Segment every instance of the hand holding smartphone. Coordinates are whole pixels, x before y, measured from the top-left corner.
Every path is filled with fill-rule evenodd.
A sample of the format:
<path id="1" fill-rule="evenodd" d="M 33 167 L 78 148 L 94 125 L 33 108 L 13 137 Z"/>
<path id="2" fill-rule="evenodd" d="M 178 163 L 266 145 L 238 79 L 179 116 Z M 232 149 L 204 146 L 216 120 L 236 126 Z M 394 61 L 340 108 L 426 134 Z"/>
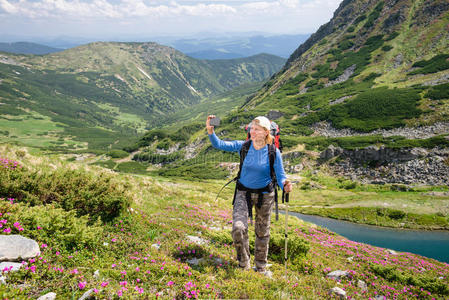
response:
<path id="1" fill-rule="evenodd" d="M 218 117 L 213 117 L 215 118 L 211 118 L 210 121 L 210 125 L 213 126 L 219 126 L 220 124 L 220 118 Z"/>

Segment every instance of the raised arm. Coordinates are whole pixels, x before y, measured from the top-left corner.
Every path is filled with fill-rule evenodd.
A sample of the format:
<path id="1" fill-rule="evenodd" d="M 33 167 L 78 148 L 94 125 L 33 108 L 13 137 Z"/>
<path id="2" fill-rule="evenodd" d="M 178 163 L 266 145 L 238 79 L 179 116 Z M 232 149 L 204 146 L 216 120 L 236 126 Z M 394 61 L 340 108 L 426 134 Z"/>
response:
<path id="1" fill-rule="evenodd" d="M 210 114 L 207 118 L 206 123 L 206 127 L 212 146 L 218 149 L 225 151 L 236 152 L 240 151 L 241 148 L 244 142 L 245 141 L 223 141 L 217 137 L 214 131 L 214 126 L 210 126 L 210 119 L 214 118 L 215 116 Z"/>

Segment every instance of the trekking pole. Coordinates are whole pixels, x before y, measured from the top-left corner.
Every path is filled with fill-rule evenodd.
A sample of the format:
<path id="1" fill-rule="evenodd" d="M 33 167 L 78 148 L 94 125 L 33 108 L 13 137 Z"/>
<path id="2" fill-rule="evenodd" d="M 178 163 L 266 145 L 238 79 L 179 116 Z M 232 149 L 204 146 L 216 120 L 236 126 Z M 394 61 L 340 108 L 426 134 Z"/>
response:
<path id="1" fill-rule="evenodd" d="M 283 204 L 285 199 L 286 210 L 285 217 L 285 253 L 284 257 L 285 263 L 285 277 L 287 277 L 287 268 L 288 250 L 288 211 L 289 193 L 286 193 L 286 195 L 283 191 L 282 200 Z"/>

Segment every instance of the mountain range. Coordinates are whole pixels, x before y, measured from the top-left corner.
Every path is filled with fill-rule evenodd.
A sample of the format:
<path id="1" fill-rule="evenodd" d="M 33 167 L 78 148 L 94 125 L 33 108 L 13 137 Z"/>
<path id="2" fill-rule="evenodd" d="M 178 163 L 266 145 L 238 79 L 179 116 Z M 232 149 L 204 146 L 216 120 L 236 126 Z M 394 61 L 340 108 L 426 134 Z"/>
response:
<path id="1" fill-rule="evenodd" d="M 227 59 L 240 58 L 252 56 L 262 53 L 266 53 L 286 58 L 303 42 L 311 35 L 309 34 L 275 35 L 269 35 L 260 33 L 232 34 L 219 34 L 203 33 L 202 35 L 165 37 L 164 36 L 148 38 L 139 37 L 134 39 L 119 37 L 115 37 L 107 40 L 111 41 L 132 42 L 140 42 L 152 41 L 162 45 L 170 46 L 193 58 L 214 60 L 217 59 Z M 24 40 L 32 42 L 18 42 L 0 43 L 0 51 L 21 54 L 46 54 L 60 51 L 94 42 L 98 40 L 104 40 L 104 38 L 94 40 L 86 38 L 65 37 L 55 38 L 17 37 L 19 36 L 0 36 L 0 40 Z"/>
<path id="2" fill-rule="evenodd" d="M 202 99 L 227 91 L 242 84 L 263 81 L 281 68 L 286 60 L 272 55 L 262 54 L 242 59 L 205 61 L 194 59 L 172 48 L 154 43 L 117 43 L 97 42 L 42 56 L 26 55 L 0 54 L 0 99 L 2 103 L 0 110 L 1 115 L 13 115 L 20 116 L 35 113 L 50 119 L 63 127 L 65 133 L 79 137 L 80 128 L 94 130 L 98 133 L 93 136 L 110 136 L 112 132 L 135 132 L 139 132 L 156 124 L 167 114 L 197 103 Z"/>
<path id="3" fill-rule="evenodd" d="M 51 47 L 48 46 L 35 43 L 25 42 L 15 42 L 13 43 L 0 43 L 0 51 L 2 52 L 6 52 L 18 54 L 31 54 L 40 55 L 45 54 L 62 51 L 63 49 Z"/>

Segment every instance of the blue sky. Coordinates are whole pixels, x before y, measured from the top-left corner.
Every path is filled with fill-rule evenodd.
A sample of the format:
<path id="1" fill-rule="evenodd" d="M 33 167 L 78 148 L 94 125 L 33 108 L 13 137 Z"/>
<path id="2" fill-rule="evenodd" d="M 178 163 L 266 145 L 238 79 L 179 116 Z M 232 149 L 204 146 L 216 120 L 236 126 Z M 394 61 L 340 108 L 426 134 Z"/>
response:
<path id="1" fill-rule="evenodd" d="M 248 32 L 261 32 L 275 34 L 287 34 L 312 33 L 329 20 L 342 0 L 210 0 L 206 1 L 178 0 L 21 0 L 0 0 L 0 35 L 43 36 L 72 36 L 104 38 L 113 37 L 153 36 L 174 35 L 191 35 L 201 32 L 227 33 Z"/>

